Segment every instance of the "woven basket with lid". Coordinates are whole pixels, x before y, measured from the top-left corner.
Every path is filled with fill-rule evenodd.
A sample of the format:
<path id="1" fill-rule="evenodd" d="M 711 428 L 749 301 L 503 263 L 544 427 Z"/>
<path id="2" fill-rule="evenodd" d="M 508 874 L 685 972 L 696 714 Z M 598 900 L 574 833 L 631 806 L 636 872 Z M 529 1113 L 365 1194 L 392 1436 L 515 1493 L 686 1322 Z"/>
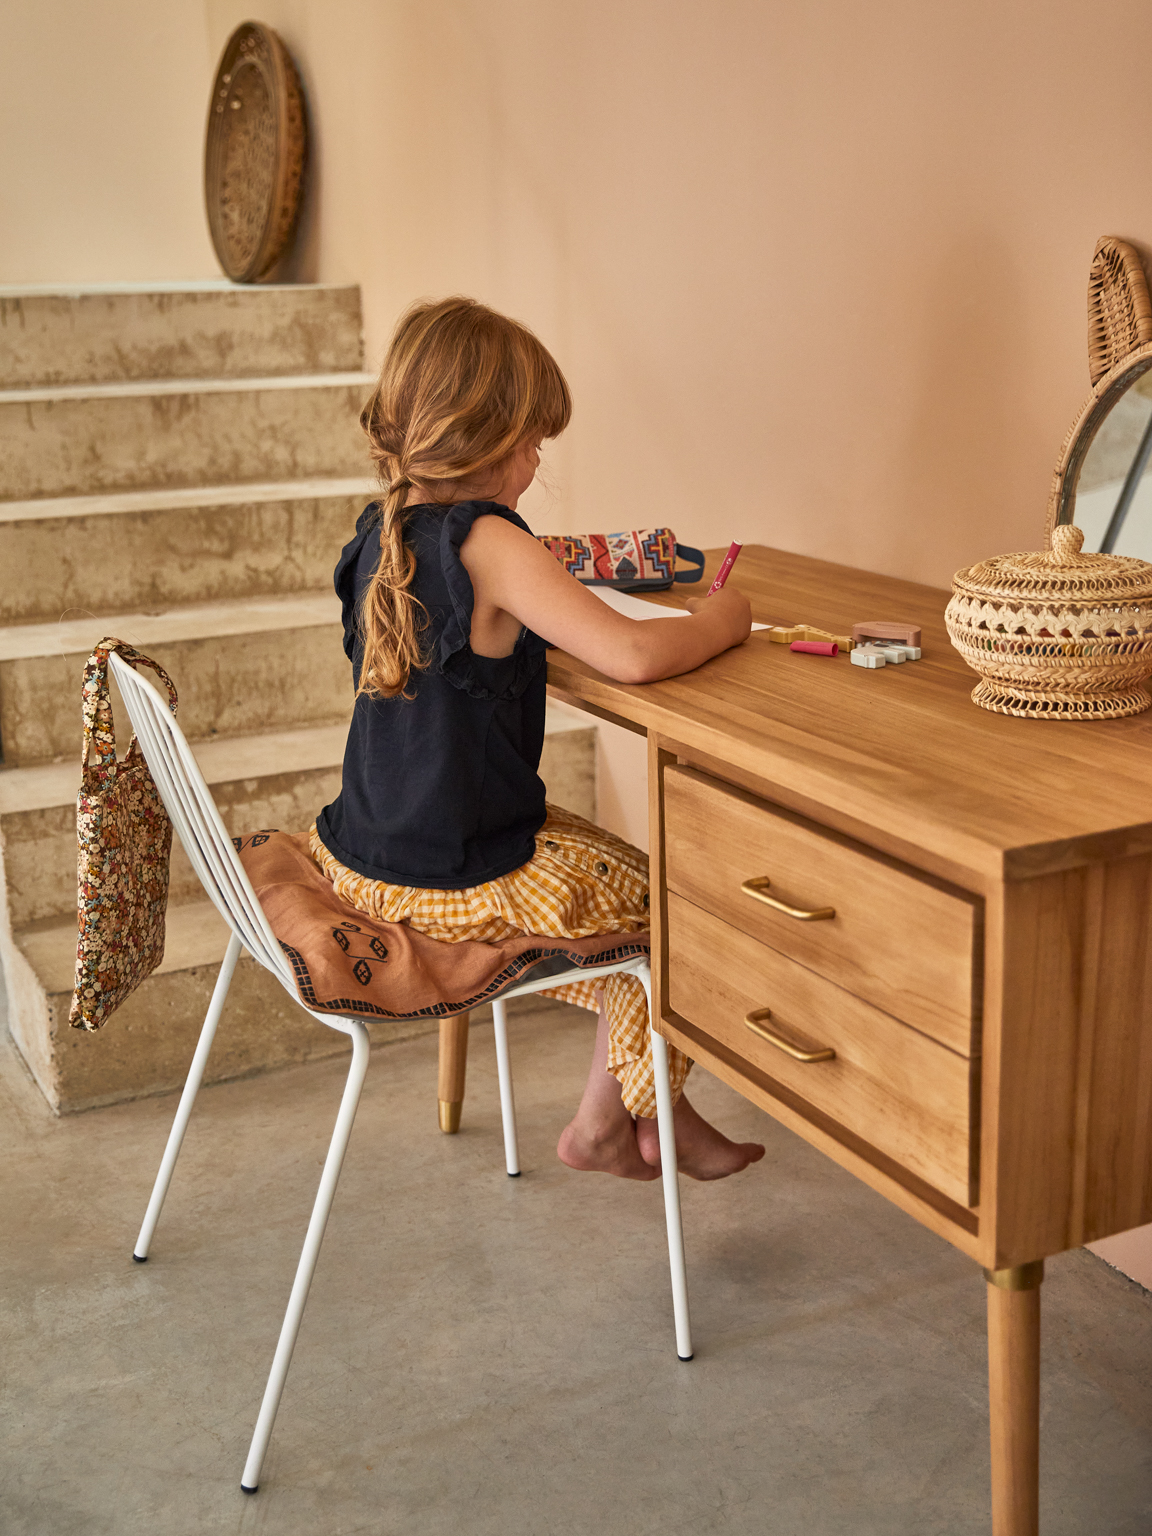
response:
<path id="1" fill-rule="evenodd" d="M 952 643 L 981 678 L 971 697 L 984 708 L 1016 716 L 1055 719 L 1116 718 L 1139 713 L 1152 703 L 1146 681 L 1152 673 L 1152 565 L 1130 557 L 1082 553 L 1083 530 L 1069 524 L 1055 527 L 1049 552 L 1002 555 L 957 572 L 945 618 Z"/>

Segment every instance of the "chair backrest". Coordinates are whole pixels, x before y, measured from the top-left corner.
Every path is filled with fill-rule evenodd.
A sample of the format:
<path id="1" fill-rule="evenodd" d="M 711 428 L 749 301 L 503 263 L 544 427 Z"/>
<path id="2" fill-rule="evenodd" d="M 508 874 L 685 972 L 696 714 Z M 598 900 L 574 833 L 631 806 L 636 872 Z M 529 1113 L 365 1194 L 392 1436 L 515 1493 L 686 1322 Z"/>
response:
<path id="1" fill-rule="evenodd" d="M 146 761 L 174 827 L 207 894 L 223 918 L 254 958 L 272 972 L 298 1003 L 299 999 L 292 968 L 273 932 L 227 832 L 189 744 L 165 700 L 152 683 L 113 652 L 109 652 L 109 662 Z M 515 996 L 559 986 L 572 981 L 600 978 L 619 971 L 636 970 L 647 964 L 646 956 L 640 956 L 592 968 L 569 967 L 557 958 L 540 962 L 518 981 L 511 982 L 499 995 Z M 348 1033 L 344 1016 L 308 1011 L 316 1020 Z"/>
<path id="2" fill-rule="evenodd" d="M 290 965 L 272 931 L 181 728 L 156 688 L 112 651 L 109 660 L 129 717 L 170 819 L 209 898 L 251 955 L 275 975 L 295 998 L 296 990 Z"/>

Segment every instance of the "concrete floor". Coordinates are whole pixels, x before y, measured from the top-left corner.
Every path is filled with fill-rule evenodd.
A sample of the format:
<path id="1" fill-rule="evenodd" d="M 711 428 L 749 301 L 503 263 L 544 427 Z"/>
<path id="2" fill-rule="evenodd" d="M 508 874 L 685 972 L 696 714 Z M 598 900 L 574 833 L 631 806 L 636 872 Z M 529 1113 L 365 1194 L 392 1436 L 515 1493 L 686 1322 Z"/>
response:
<path id="1" fill-rule="evenodd" d="M 343 1078 L 341 1062 L 326 1062 L 205 1089 L 147 1267 L 128 1257 L 176 1100 L 167 1096 L 55 1121 L 9 1051 L 0 1052 L 0 1394 L 0 1530 L 7 1536 L 195 1536 L 262 1531 L 271 1536 L 583 1536 L 706 1536 L 961 1536 L 989 1530 L 983 1291 L 976 1267 L 713 1080 L 698 1073 L 692 1096 L 733 1135 L 767 1140 L 766 1161 L 726 1184 L 683 1189 L 697 1359 L 682 1365 L 674 1357 L 660 1190 L 566 1171 L 552 1152 L 583 1078 L 591 1037 L 589 1015 L 549 1004 L 511 1021 L 525 1172 L 518 1181 L 503 1175 L 491 1028 L 475 1027 L 463 1133 L 448 1139 L 435 1130 L 435 1037 L 423 1037 L 376 1051 L 259 1495 L 247 1499 L 237 1485 Z M 1146 1534 L 1152 1526 L 1152 1296 L 1081 1251 L 1051 1262 L 1045 1294 L 1042 1528 L 1047 1536 Z"/>

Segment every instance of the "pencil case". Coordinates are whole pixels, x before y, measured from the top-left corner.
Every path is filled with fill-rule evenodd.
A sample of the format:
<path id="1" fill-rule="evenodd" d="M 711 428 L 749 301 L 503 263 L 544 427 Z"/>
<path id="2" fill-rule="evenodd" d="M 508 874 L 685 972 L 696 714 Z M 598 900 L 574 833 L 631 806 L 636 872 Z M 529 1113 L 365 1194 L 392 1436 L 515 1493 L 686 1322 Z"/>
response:
<path id="1" fill-rule="evenodd" d="M 678 544 L 673 531 L 664 527 L 649 530 L 577 535 L 537 535 L 539 540 L 577 580 L 592 586 L 607 586 L 623 591 L 657 590 L 669 588 L 674 583 L 691 583 L 701 580 L 704 568 L 704 555 L 699 549 Z M 677 558 L 688 562 L 689 568 L 676 571 Z"/>

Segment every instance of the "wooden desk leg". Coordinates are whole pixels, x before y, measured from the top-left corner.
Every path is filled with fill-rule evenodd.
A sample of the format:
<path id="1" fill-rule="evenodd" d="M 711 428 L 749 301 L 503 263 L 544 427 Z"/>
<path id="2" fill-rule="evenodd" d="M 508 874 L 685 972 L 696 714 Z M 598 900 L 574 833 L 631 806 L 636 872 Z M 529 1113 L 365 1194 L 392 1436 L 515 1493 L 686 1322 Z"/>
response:
<path id="1" fill-rule="evenodd" d="M 464 1096 L 468 1043 L 469 1015 L 467 1012 L 441 1019 L 439 1030 L 438 1110 L 441 1132 L 452 1134 L 459 1131 Z"/>
<path id="2" fill-rule="evenodd" d="M 989 1381 L 991 1433 L 992 1536 L 1038 1536 L 1040 1289 L 1044 1271 L 1043 1260 L 1018 1267 L 984 1272 L 987 1281 Z"/>

